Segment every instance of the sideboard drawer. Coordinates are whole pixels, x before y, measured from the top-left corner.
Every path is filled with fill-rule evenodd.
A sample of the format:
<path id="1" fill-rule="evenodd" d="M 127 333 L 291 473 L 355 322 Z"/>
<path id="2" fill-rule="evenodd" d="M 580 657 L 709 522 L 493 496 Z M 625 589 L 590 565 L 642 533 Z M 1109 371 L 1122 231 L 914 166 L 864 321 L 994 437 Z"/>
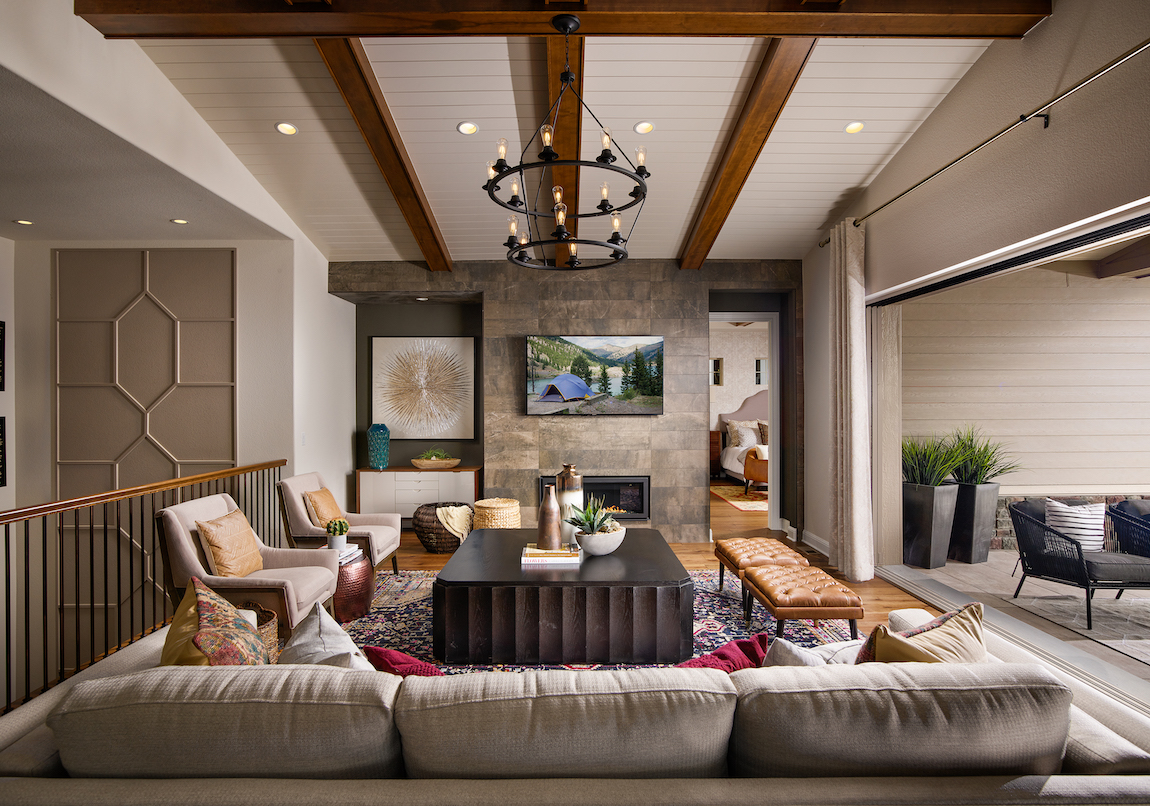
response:
<path id="1" fill-rule="evenodd" d="M 474 503 L 476 496 L 476 486 L 478 466 L 461 470 L 434 471 L 406 470 L 401 471 L 362 469 L 356 470 L 357 484 L 357 511 L 362 512 L 397 513 L 404 518 L 410 518 L 419 505 L 444 501 L 455 501 Z"/>

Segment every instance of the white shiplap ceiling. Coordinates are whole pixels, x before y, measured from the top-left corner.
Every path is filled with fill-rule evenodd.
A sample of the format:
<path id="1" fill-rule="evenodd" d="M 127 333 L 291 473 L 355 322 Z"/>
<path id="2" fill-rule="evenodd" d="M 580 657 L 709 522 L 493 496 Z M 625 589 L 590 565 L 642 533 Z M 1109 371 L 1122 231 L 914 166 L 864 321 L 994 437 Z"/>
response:
<path id="1" fill-rule="evenodd" d="M 419 260 L 423 258 L 384 180 L 315 47 L 309 40 L 146 41 L 140 45 L 330 260 Z M 814 245 L 857 192 L 866 186 L 983 52 L 987 41 L 832 39 L 819 42 L 709 256 L 730 259 L 799 258 Z M 503 259 L 506 213 L 488 201 L 481 187 L 496 138 L 506 136 L 516 157 L 543 117 L 547 104 L 545 44 L 541 38 L 369 38 L 362 42 L 453 260 Z M 588 38 L 585 47 L 584 100 L 617 137 L 617 150 L 647 145 L 650 195 L 628 248 L 633 258 L 677 258 L 765 52 L 766 40 L 731 38 Z M 599 153 L 598 127 L 585 115 L 583 157 Z M 583 173 L 582 198 L 597 198 L 599 178 Z M 273 125 L 287 119 L 301 128 L 293 138 L 276 134 Z M 454 130 L 462 119 L 476 122 L 481 131 L 467 138 Z M 655 122 L 655 132 L 639 137 L 630 128 L 641 119 Z M 846 135 L 842 127 L 853 119 L 867 122 L 862 134 Z"/>

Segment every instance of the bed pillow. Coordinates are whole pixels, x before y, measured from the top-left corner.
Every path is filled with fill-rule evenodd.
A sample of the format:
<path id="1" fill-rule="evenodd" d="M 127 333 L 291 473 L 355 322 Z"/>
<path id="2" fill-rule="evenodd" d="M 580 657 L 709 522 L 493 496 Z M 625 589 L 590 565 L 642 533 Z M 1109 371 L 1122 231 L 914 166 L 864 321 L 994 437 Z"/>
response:
<path id="1" fill-rule="evenodd" d="M 727 426 L 728 440 L 727 447 L 751 447 L 759 442 L 759 432 L 758 425 L 759 421 L 755 420 L 740 421 L 734 420 L 727 420 Z"/>
<path id="2" fill-rule="evenodd" d="M 242 511 L 237 509 L 219 518 L 205 521 L 196 521 L 199 537 L 210 572 L 215 576 L 230 577 L 243 577 L 263 568 L 259 541 Z"/>
<path id="3" fill-rule="evenodd" d="M 1047 526 L 1071 538 L 1078 540 L 1081 544 L 1083 551 L 1104 551 L 1105 503 L 1072 506 L 1047 498 L 1045 502 L 1045 520 Z"/>
<path id="4" fill-rule="evenodd" d="M 758 428 L 760 436 L 760 442 L 763 444 L 769 444 L 769 428 L 768 423 L 760 420 L 758 423 Z"/>
<path id="5" fill-rule="evenodd" d="M 318 527 L 325 528 L 330 520 L 344 517 L 331 492 L 326 487 L 316 491 L 308 491 L 304 493 L 305 504 L 313 524 Z"/>

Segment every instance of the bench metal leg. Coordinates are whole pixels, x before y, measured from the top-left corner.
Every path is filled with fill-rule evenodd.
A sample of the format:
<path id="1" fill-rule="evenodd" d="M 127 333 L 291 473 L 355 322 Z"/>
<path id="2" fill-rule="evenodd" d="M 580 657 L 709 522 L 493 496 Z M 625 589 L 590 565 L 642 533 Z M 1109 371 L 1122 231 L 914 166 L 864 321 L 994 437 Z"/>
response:
<path id="1" fill-rule="evenodd" d="M 725 565 L 720 561 L 719 567 L 718 590 L 721 592 L 723 588 L 724 580 Z"/>
<path id="2" fill-rule="evenodd" d="M 776 633 L 775 635 L 776 639 L 784 637 L 785 626 L 786 620 L 781 618 L 776 617 Z"/>
<path id="3" fill-rule="evenodd" d="M 849 621 L 852 641 L 858 639 L 857 619 L 850 619 Z"/>

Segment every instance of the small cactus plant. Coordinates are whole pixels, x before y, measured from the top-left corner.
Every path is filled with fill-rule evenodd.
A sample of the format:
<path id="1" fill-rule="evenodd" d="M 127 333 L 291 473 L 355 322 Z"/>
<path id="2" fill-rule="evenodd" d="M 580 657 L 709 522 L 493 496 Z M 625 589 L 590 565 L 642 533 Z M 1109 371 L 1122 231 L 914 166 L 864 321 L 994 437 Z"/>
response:
<path id="1" fill-rule="evenodd" d="M 585 507 L 581 509 L 573 504 L 571 508 L 575 514 L 565 520 L 584 534 L 588 535 L 605 532 L 615 532 L 621 528 L 610 512 L 603 507 L 604 499 L 590 496 Z"/>
<path id="2" fill-rule="evenodd" d="M 347 534 L 350 528 L 348 521 L 343 518 L 333 518 L 327 522 L 326 527 L 327 533 L 332 536 L 341 536 Z"/>

